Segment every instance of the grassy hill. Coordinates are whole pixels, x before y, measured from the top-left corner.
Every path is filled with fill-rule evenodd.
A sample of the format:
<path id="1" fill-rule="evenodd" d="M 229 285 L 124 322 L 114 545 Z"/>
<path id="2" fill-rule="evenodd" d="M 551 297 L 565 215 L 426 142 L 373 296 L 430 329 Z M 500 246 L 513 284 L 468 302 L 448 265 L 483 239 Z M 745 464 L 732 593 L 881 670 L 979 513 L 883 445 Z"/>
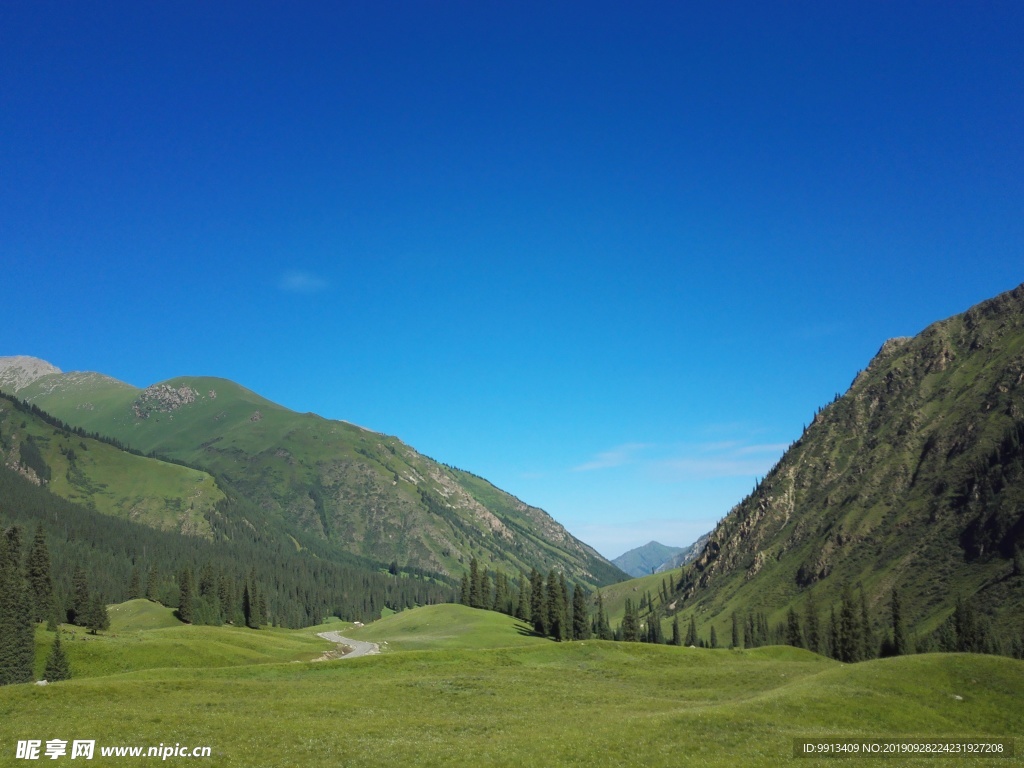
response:
<path id="1" fill-rule="evenodd" d="M 185 463 L 210 473 L 225 492 L 246 500 L 248 508 L 280 523 L 297 535 L 314 536 L 329 547 L 381 563 L 460 576 L 474 555 L 483 566 L 513 574 L 535 567 L 544 572 L 556 565 L 574 579 L 589 585 L 610 583 L 625 576 L 591 548 L 576 539 L 542 510 L 529 506 L 474 475 L 437 463 L 394 438 L 343 422 L 289 411 L 230 381 L 208 377 L 180 377 L 142 390 L 96 373 L 61 373 L 39 361 L 29 372 L 23 358 L 0 358 L 0 386 L 74 427 L 110 437 L 137 450 Z"/>
<path id="2" fill-rule="evenodd" d="M 13 744 L 22 738 L 95 738 L 98 746 L 175 744 L 211 746 L 215 765 L 245 765 L 286 766 L 470 765 L 775 766 L 791 759 L 794 738 L 1014 737 L 1024 731 L 1024 663 L 1005 658 L 956 654 L 931 654 L 844 665 L 795 648 L 771 647 L 745 651 L 708 650 L 593 641 L 560 644 L 541 640 L 517 647 L 455 648 L 450 638 L 476 631 L 502 645 L 518 632 L 513 625 L 498 630 L 494 615 L 459 607 L 437 607 L 395 615 L 357 632 L 388 642 L 393 652 L 371 657 L 315 663 L 293 663 L 315 651 L 313 629 L 271 632 L 217 628 L 210 634 L 180 636 L 208 659 L 206 666 L 146 665 L 181 627 L 136 628 L 141 624 L 162 623 L 153 607 L 126 604 L 116 634 L 66 643 L 80 667 L 88 644 L 115 657 L 135 658 L 136 671 L 74 679 L 44 687 L 21 685 L 0 688 L 1 764 L 14 764 Z M 1008 765 L 1012 760 L 971 760 L 971 766 Z M 963 758 L 928 760 L 934 766 L 963 765 Z M 831 766 L 835 761 L 807 759 L 800 765 Z M 402 651 L 422 645 L 439 650 Z M 434 621 L 449 625 L 440 634 Z M 249 652 L 256 663 L 240 661 Z"/>
<path id="3" fill-rule="evenodd" d="M 143 598 L 109 606 L 111 629 L 93 636 L 83 628 L 70 625 L 61 625 L 62 642 L 75 679 L 100 677 L 154 669 L 207 669 L 248 665 L 313 660 L 332 646 L 311 632 L 268 628 L 257 631 L 233 626 L 194 626 L 181 623 L 171 609 Z M 55 634 L 39 626 L 36 633 L 36 675 L 40 678 Z"/>
<path id="4" fill-rule="evenodd" d="M 791 605 L 802 611 L 812 588 L 820 610 L 826 612 L 847 585 L 861 585 L 877 631 L 887 623 L 892 588 L 902 593 L 906 622 L 922 637 L 950 616 L 958 595 L 1005 637 L 1020 637 L 1024 612 L 1024 571 L 1014 559 L 1024 542 L 1024 292 L 1023 286 L 931 326 L 913 339 L 889 340 L 864 372 L 858 374 L 848 392 L 823 409 L 750 496 L 729 513 L 717 527 L 702 555 L 685 570 L 682 587 L 670 604 L 696 619 L 705 638 L 712 624 L 723 638 L 732 612 L 765 611 L 773 626 Z"/>
<path id="5" fill-rule="evenodd" d="M 360 628 L 347 629 L 344 635 L 360 640 L 382 643 L 386 642 L 388 651 L 475 649 L 535 645 L 551 642 L 536 635 L 528 624 L 503 614 L 452 604 L 442 604 L 403 611 Z"/>

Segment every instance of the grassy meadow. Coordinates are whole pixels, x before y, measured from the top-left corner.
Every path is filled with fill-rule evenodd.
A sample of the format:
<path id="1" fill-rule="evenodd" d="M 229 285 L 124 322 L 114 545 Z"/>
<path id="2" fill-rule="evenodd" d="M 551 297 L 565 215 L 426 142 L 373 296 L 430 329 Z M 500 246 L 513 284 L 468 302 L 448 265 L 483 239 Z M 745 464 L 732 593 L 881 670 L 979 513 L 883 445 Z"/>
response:
<path id="1" fill-rule="evenodd" d="M 340 621 L 299 631 L 177 626 L 167 610 L 140 600 L 113 607 L 110 633 L 65 641 L 76 679 L 47 686 L 22 685 L 0 688 L 0 765 L 14 765 L 18 739 L 95 739 L 98 746 L 180 744 L 212 747 L 213 757 L 202 764 L 230 766 L 573 766 L 775 766 L 793 761 L 800 766 L 835 765 L 835 760 L 791 758 L 794 737 L 1019 737 L 1024 731 L 1024 663 L 1001 657 L 933 654 L 844 665 L 798 649 L 777 646 L 738 652 L 590 641 L 560 644 L 530 636 L 521 624 L 505 616 L 449 605 L 408 610 L 359 629 Z M 324 662 L 309 661 L 331 647 L 315 633 L 327 629 L 386 644 L 381 655 Z M 1019 759 L 969 759 L 970 766 L 1015 764 Z M 964 765 L 964 759 L 929 759 L 922 766 Z M 39 630 L 41 654 L 48 648 L 54 634 Z"/>

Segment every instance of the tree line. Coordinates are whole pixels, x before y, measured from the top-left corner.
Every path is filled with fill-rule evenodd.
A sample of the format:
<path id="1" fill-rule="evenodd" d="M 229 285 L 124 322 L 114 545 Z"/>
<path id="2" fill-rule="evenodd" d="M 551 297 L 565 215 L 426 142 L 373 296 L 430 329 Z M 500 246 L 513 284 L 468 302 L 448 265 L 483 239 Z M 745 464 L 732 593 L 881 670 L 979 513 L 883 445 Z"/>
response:
<path id="1" fill-rule="evenodd" d="M 384 607 L 397 610 L 413 606 L 453 601 L 452 583 L 423 574 L 391 573 L 384 566 L 357 558 L 330 557 L 313 542 L 302 542 L 302 547 L 243 510 L 229 509 L 229 505 L 245 503 L 230 498 L 210 514 L 219 534 L 212 540 L 163 531 L 99 513 L 59 497 L 5 467 L 0 467 L 0 529 L 16 525 L 24 531 L 42 527 L 53 560 L 53 599 L 58 614 L 66 617 L 83 612 L 77 584 L 87 583 L 90 596 L 109 604 L 135 597 L 147 597 L 180 610 L 183 591 L 187 599 L 184 613 L 195 623 L 271 624 L 294 628 L 318 623 L 330 615 L 363 622 L 377 618 Z"/>

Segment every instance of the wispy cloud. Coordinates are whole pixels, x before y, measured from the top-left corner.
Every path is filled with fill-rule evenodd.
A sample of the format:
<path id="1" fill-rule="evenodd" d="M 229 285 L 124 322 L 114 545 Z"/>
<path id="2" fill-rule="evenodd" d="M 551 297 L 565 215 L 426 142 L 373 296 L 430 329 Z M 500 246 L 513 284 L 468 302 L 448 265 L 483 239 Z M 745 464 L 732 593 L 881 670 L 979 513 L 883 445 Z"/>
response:
<path id="1" fill-rule="evenodd" d="M 311 294 L 322 292 L 329 288 L 329 282 L 323 278 L 308 272 L 300 271 L 290 271 L 283 274 L 278 284 L 281 290 L 292 293 Z"/>
<path id="2" fill-rule="evenodd" d="M 789 446 L 783 443 L 759 444 L 745 444 L 739 440 L 726 442 L 708 443 L 677 450 L 676 455 L 657 461 L 653 467 L 655 473 L 664 480 L 672 481 L 765 475 Z"/>
<path id="3" fill-rule="evenodd" d="M 635 462 L 637 458 L 637 454 L 649 446 L 641 443 L 628 443 L 598 454 L 589 461 L 572 468 L 573 472 L 587 472 L 618 467 Z"/>

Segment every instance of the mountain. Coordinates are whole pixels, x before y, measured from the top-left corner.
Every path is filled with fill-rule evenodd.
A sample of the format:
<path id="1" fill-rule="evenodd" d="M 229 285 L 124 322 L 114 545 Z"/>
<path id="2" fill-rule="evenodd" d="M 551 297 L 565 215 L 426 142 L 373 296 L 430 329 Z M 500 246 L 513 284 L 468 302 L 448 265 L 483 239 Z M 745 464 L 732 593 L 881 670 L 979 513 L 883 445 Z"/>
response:
<path id="1" fill-rule="evenodd" d="M 576 539 L 544 511 L 528 505 L 470 473 L 438 463 L 392 437 L 344 422 L 293 412 L 223 378 L 180 377 L 141 389 L 93 371 L 64 373 L 47 362 L 27 357 L 0 358 L 0 389 L 51 415 L 79 433 L 110 438 L 114 444 L 204 473 L 212 479 L 208 499 L 219 493 L 245 503 L 231 506 L 254 528 L 271 523 L 300 542 L 312 537 L 331 550 L 376 562 L 459 577 L 474 555 L 485 566 L 511 573 L 562 568 L 569 579 L 593 586 L 621 580 L 625 575 L 590 547 Z M 110 495 L 125 497 L 133 473 L 120 471 L 103 474 Z M 226 519 L 216 507 L 196 513 L 215 534 L 239 522 Z M 66 471 L 56 440 L 50 442 L 45 459 L 52 478 Z M 110 502 L 105 511 L 125 515 L 127 507 Z M 178 496 L 157 496 L 173 507 Z M 55 491 L 61 494 L 64 481 L 51 480 Z"/>
<path id="2" fill-rule="evenodd" d="M 665 572 L 688 564 L 695 560 L 702 552 L 710 537 L 710 532 L 698 538 L 695 542 L 686 547 L 682 548 L 671 556 L 657 567 L 654 572 L 657 573 Z"/>
<path id="3" fill-rule="evenodd" d="M 643 546 L 632 549 L 615 558 L 611 562 L 629 575 L 635 577 L 644 576 L 654 572 L 675 555 L 683 551 L 683 548 L 667 546 L 655 541 L 651 541 Z"/>
<path id="4" fill-rule="evenodd" d="M 725 637 L 732 612 L 761 611 L 780 622 L 789 606 L 804 611 L 810 590 L 820 610 L 837 605 L 843 588 L 862 586 L 866 608 L 877 629 L 887 623 L 891 591 L 898 588 L 907 624 L 922 637 L 940 627 L 960 600 L 1003 636 L 1019 637 L 1024 619 L 1024 424 L 1024 285 L 932 325 L 914 338 L 889 339 L 844 395 L 823 408 L 754 491 L 723 519 L 694 563 L 683 571 L 670 605 L 716 627 L 719 637 Z"/>

